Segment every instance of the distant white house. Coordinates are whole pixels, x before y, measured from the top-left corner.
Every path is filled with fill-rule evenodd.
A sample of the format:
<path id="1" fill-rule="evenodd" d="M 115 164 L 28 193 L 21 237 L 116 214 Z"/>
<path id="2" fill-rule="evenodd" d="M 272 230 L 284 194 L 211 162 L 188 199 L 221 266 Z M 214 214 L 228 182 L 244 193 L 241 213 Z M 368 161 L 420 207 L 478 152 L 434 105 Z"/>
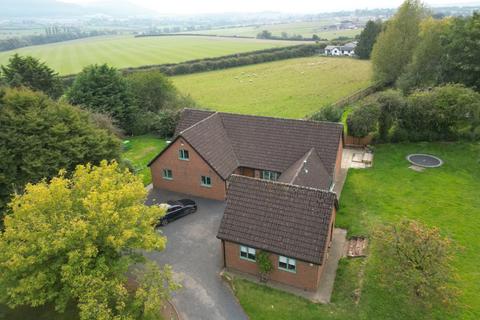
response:
<path id="1" fill-rule="evenodd" d="M 334 56 L 354 56 L 355 54 L 355 49 L 357 45 L 357 42 L 351 42 L 341 46 L 337 46 L 329 45 L 325 48 L 324 53 L 325 55 Z"/>

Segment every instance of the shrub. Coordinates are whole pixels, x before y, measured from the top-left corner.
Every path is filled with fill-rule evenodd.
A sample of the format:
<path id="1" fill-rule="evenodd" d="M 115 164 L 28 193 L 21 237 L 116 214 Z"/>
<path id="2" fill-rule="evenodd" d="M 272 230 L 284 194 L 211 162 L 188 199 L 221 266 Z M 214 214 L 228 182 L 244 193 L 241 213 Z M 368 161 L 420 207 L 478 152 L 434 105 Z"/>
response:
<path id="1" fill-rule="evenodd" d="M 343 108 L 340 108 L 333 105 L 327 105 L 312 115 L 310 116 L 310 120 L 320 121 L 339 122 L 340 122 L 343 112 Z"/>
<path id="2" fill-rule="evenodd" d="M 376 130 L 380 113 L 380 109 L 378 104 L 375 102 L 369 101 L 357 107 L 348 115 L 347 120 L 348 131 L 349 135 L 360 138 L 368 135 Z"/>
<path id="3" fill-rule="evenodd" d="M 256 260 L 257 264 L 260 274 L 260 280 L 266 282 L 268 278 L 268 276 L 271 272 L 273 269 L 273 265 L 271 261 L 268 253 L 264 251 L 260 251 L 257 255 Z"/>
<path id="4" fill-rule="evenodd" d="M 180 117 L 180 112 L 172 110 L 165 110 L 158 112 L 155 116 L 155 122 L 152 126 L 153 131 L 157 134 L 162 137 L 172 137 L 174 133 L 175 129 Z"/>
<path id="5" fill-rule="evenodd" d="M 394 90 L 388 90 L 378 94 L 376 98 L 380 108 L 380 113 L 378 121 L 378 127 L 379 139 L 382 141 L 388 141 L 389 137 L 389 133 L 392 126 L 396 120 L 399 110 L 403 107 L 405 103 L 405 99 L 401 93 L 401 92 Z"/>

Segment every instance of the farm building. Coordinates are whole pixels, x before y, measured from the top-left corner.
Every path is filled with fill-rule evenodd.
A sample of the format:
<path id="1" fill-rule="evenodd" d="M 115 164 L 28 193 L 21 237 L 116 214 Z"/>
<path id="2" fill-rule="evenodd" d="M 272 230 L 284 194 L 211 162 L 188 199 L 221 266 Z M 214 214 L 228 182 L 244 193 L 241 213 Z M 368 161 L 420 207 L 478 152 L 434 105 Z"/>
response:
<path id="1" fill-rule="evenodd" d="M 325 55 L 336 56 L 354 56 L 355 54 L 355 49 L 357 45 L 357 42 L 352 42 L 346 44 L 342 46 L 337 46 L 329 45 L 325 48 L 324 53 Z"/>
<path id="2" fill-rule="evenodd" d="M 343 129 L 342 124 L 233 114 L 189 109 L 185 109 L 177 126 L 174 139 L 150 164 L 154 187 L 217 200 L 226 200 L 226 208 L 217 236 L 221 240 L 225 267 L 252 274 L 258 273 L 255 255 L 260 251 L 269 252 L 276 266 L 271 275 L 272 280 L 307 290 L 316 291 L 331 241 L 336 212 L 337 197 L 333 190 L 335 178 L 340 171 L 343 147 Z"/>

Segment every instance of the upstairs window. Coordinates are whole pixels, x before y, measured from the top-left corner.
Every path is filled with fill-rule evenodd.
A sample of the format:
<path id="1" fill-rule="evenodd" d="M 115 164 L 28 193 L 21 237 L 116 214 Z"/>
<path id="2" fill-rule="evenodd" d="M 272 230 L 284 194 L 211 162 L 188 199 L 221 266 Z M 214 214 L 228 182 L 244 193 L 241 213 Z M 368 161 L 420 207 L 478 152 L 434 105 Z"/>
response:
<path id="1" fill-rule="evenodd" d="M 189 151 L 184 149 L 180 149 L 179 152 L 179 159 L 184 160 L 189 160 Z"/>
<path id="2" fill-rule="evenodd" d="M 296 271 L 296 260 L 292 258 L 290 258 L 283 256 L 279 256 L 279 263 L 278 268 L 282 270 L 291 272 L 295 273 Z"/>
<path id="3" fill-rule="evenodd" d="M 273 181 L 277 181 L 280 175 L 278 172 L 266 170 L 262 170 L 261 173 L 261 179 Z"/>
<path id="4" fill-rule="evenodd" d="M 163 169 L 163 178 L 167 180 L 173 180 L 173 174 L 171 169 Z"/>
<path id="5" fill-rule="evenodd" d="M 245 246 L 240 246 L 240 258 L 243 259 L 251 261 L 256 261 L 256 250 L 253 248 L 252 248 Z"/>
<path id="6" fill-rule="evenodd" d="M 212 184 L 211 179 L 209 176 L 201 176 L 201 185 L 207 187 L 211 187 Z"/>

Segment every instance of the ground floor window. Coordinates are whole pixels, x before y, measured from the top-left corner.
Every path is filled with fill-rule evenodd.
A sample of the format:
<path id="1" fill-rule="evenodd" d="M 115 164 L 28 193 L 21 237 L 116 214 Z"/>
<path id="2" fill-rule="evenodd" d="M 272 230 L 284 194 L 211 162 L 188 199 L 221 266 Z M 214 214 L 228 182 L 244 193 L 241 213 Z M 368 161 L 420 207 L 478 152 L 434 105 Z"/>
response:
<path id="1" fill-rule="evenodd" d="M 212 184 L 211 179 L 209 176 L 201 176 L 201 184 L 202 186 L 211 187 Z"/>
<path id="2" fill-rule="evenodd" d="M 252 261 L 255 261 L 256 259 L 256 250 L 253 248 L 252 248 L 245 246 L 240 246 L 240 258 Z"/>
<path id="3" fill-rule="evenodd" d="M 261 173 L 261 179 L 273 181 L 277 181 L 279 176 L 280 176 L 280 173 L 273 171 L 266 170 L 262 170 Z"/>
<path id="4" fill-rule="evenodd" d="M 296 261 L 295 259 L 283 256 L 279 256 L 279 263 L 278 267 L 279 269 L 291 272 L 296 272 Z"/>
<path id="5" fill-rule="evenodd" d="M 168 180 L 172 180 L 173 178 L 173 174 L 171 169 L 163 169 L 163 178 Z"/>

